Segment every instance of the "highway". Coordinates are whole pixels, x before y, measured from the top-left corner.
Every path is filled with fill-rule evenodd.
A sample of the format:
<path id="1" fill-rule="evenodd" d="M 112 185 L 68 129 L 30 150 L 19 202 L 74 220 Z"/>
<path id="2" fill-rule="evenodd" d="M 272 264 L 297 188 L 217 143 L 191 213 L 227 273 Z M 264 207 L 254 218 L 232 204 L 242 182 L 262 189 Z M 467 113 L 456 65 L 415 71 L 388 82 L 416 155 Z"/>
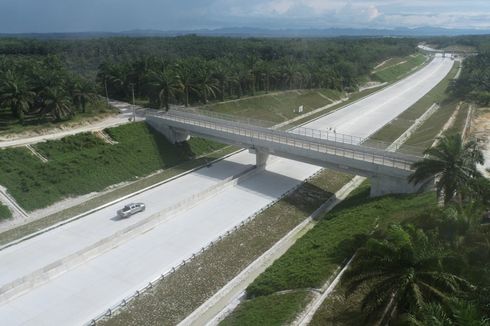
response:
<path id="1" fill-rule="evenodd" d="M 79 325 L 84 323 L 170 269 L 249 217 L 316 172 L 320 167 L 279 158 L 272 159 L 265 171 L 259 171 L 238 183 L 222 187 L 221 191 L 200 200 L 187 201 L 202 194 L 230 177 L 248 171 L 256 158 L 245 150 L 219 162 L 147 191 L 135 197 L 108 207 L 83 218 L 6 249 L 0 251 L 0 314 L 1 325 Z M 448 58 L 437 57 L 425 67 L 407 78 L 365 99 L 308 124 L 309 128 L 322 129 L 334 128 L 339 132 L 364 137 L 373 133 L 409 107 L 438 83 L 451 69 L 453 62 Z M 111 239 L 121 231 L 170 208 L 172 213 L 161 219 L 161 223 L 130 237 L 119 236 L 115 244 L 108 249 L 99 252 L 92 250 L 87 258 L 78 254 L 104 239 Z M 146 202 L 147 210 L 128 219 L 122 220 L 115 219 L 115 211 L 128 202 Z M 42 272 L 52 268 L 52 273 Z M 14 290 L 6 293 L 7 287 Z"/>

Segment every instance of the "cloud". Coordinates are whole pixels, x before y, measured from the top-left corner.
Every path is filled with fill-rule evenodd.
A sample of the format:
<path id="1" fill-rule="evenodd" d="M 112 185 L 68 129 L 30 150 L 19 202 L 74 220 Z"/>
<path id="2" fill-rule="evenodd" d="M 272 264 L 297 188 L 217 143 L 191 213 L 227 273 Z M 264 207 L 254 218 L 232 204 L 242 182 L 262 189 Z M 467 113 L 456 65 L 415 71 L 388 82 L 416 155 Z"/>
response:
<path id="1" fill-rule="evenodd" d="M 443 0 L 245 0 L 108 0 L 0 0 L 0 32 L 21 32 L 86 31 L 119 31 L 135 29 L 186 30 L 201 28 L 211 28 L 244 26 L 264 28 L 326 28 L 331 27 L 382 28 L 429 26 L 460 28 L 490 28 L 490 0 L 484 0 Z"/>

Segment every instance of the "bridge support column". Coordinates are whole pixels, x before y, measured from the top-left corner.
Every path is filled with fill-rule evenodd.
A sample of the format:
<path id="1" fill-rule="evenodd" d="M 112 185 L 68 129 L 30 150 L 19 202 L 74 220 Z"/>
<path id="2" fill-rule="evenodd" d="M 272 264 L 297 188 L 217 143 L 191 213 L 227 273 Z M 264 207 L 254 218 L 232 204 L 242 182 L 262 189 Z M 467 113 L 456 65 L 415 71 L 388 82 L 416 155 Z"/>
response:
<path id="1" fill-rule="evenodd" d="M 182 142 L 190 140 L 190 135 L 188 131 L 176 129 L 168 126 L 163 123 L 164 121 L 160 119 L 150 116 L 146 117 L 146 122 L 152 127 L 165 136 L 166 139 L 173 144 Z"/>
<path id="2" fill-rule="evenodd" d="M 253 148 L 248 150 L 250 151 L 248 152 L 255 154 L 256 156 L 256 167 L 259 168 L 265 168 L 269 155 L 269 151 L 265 150 L 267 149 L 257 148 Z"/>
<path id="3" fill-rule="evenodd" d="M 406 194 L 419 192 L 423 188 L 424 184 L 420 184 L 416 185 L 409 183 L 406 178 L 398 178 L 380 175 L 370 176 L 371 187 L 371 191 L 370 193 L 371 197 L 376 197 L 391 194 Z"/>

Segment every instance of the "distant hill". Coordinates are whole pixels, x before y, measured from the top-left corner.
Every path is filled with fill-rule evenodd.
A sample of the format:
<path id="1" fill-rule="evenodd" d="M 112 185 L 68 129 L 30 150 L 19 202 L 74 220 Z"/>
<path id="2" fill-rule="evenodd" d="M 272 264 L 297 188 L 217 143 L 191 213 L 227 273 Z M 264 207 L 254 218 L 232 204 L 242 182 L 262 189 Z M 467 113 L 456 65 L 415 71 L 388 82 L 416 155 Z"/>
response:
<path id="1" fill-rule="evenodd" d="M 167 31 L 153 30 L 134 30 L 119 32 L 89 32 L 67 33 L 44 33 L 0 34 L 0 36 L 7 37 L 25 37 L 47 39 L 53 38 L 57 39 L 64 38 L 93 38 L 122 36 L 133 37 L 163 37 L 189 35 L 237 37 L 307 37 L 315 38 L 348 36 L 349 37 L 417 37 L 471 35 L 481 35 L 490 34 L 490 30 L 468 29 L 451 29 L 431 27 L 407 28 L 381 29 L 334 28 L 320 29 L 268 29 L 244 27 L 229 28 Z"/>

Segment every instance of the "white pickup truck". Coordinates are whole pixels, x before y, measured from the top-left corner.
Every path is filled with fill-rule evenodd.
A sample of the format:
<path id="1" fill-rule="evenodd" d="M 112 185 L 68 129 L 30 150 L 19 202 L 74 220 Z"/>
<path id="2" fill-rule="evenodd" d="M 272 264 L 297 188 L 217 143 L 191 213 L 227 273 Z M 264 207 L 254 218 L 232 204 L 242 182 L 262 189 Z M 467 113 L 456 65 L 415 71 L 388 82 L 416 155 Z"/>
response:
<path id="1" fill-rule="evenodd" d="M 136 213 L 141 212 L 145 210 L 145 204 L 143 203 L 133 203 L 126 205 L 121 209 L 117 211 L 117 215 L 121 218 L 126 218 Z"/>

